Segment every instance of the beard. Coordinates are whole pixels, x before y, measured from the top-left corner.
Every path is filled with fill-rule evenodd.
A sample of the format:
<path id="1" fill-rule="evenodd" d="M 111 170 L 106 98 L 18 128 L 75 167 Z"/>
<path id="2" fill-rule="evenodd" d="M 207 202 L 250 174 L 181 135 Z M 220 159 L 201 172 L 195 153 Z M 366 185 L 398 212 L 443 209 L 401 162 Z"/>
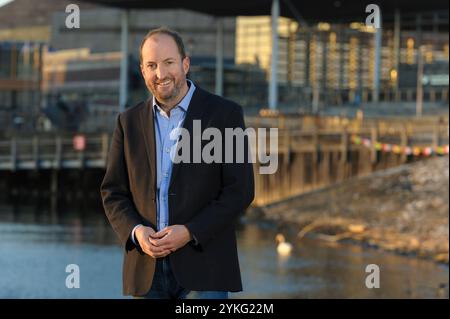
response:
<path id="1" fill-rule="evenodd" d="M 166 104 L 171 102 L 179 97 L 183 84 L 181 80 L 173 77 L 167 77 L 161 80 L 146 81 L 147 87 L 159 102 Z M 170 83 L 166 86 L 162 86 L 159 84 L 167 82 L 168 81 Z"/>

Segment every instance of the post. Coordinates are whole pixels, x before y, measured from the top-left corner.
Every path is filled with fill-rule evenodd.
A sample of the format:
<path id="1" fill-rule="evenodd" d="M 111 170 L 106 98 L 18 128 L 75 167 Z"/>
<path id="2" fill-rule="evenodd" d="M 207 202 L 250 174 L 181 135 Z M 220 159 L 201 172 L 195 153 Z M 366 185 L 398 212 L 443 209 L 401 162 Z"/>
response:
<path id="1" fill-rule="evenodd" d="M 51 218 L 52 222 L 56 222 L 58 213 L 58 171 L 60 171 L 54 168 L 51 171 L 50 192 L 50 204 Z"/>
<path id="2" fill-rule="evenodd" d="M 433 150 L 436 150 L 440 143 L 440 121 L 437 121 L 436 125 L 433 127 L 433 131 L 432 144 Z"/>
<path id="3" fill-rule="evenodd" d="M 120 74 L 120 84 L 119 107 L 119 112 L 124 112 L 125 108 L 128 98 L 128 45 L 129 23 L 129 10 L 122 10 L 121 15 L 121 49 L 122 57 L 121 55 Z"/>
<path id="4" fill-rule="evenodd" d="M 40 164 L 39 155 L 39 138 L 36 134 L 33 138 L 32 142 L 33 148 L 33 156 L 35 169 L 38 170 L 39 168 L 39 162 Z"/>
<path id="5" fill-rule="evenodd" d="M 326 106 L 327 99 L 327 95 L 326 94 L 328 90 L 327 89 L 327 64 L 328 50 L 327 45 L 328 45 L 327 41 L 327 37 L 328 33 L 325 32 L 327 31 L 322 31 L 320 35 L 320 40 L 322 43 L 322 82 L 320 86 L 319 99 L 320 101 L 320 93 L 322 93 L 323 99 L 323 106 Z"/>
<path id="6" fill-rule="evenodd" d="M 223 94 L 223 60 L 224 56 L 223 52 L 224 48 L 224 30 L 223 19 L 219 16 L 216 21 L 216 57 L 215 80 L 215 93 L 220 96 L 224 95 Z"/>
<path id="7" fill-rule="evenodd" d="M 339 55 L 339 72 L 338 70 L 339 78 L 338 83 L 339 96 L 339 100 L 341 100 L 342 92 L 342 91 L 344 87 L 344 64 L 345 66 L 344 59 L 344 41 L 347 41 L 347 36 L 343 33 L 346 31 L 341 28 L 343 27 L 339 27 L 338 32 L 339 52 L 338 57 Z"/>
<path id="8" fill-rule="evenodd" d="M 309 87 L 311 86 L 310 79 L 310 45 L 311 37 L 309 31 L 308 33 L 308 29 L 306 29 L 305 33 L 304 31 L 305 43 L 305 68 L 304 75 L 305 87 Z"/>
<path id="9" fill-rule="evenodd" d="M 378 124 L 371 126 L 371 149 L 370 156 L 371 164 L 376 164 L 377 160 L 377 151 L 375 147 L 376 142 L 377 144 L 378 138 Z M 373 165 L 371 168 L 372 172 L 374 170 Z"/>
<path id="10" fill-rule="evenodd" d="M 417 78 L 417 84 L 416 105 L 416 117 L 420 117 L 422 116 L 423 108 L 423 87 L 422 83 L 423 77 L 423 46 L 419 46 L 418 49 L 418 57 Z"/>
<path id="11" fill-rule="evenodd" d="M 14 136 L 11 140 L 10 157 L 11 155 L 11 171 L 15 171 L 16 170 L 17 160 L 17 141 L 15 137 Z"/>
<path id="12" fill-rule="evenodd" d="M 62 154 L 62 140 L 61 136 L 57 136 L 55 142 L 55 158 L 53 168 L 55 169 L 59 169 L 61 168 Z"/>
<path id="13" fill-rule="evenodd" d="M 279 0 L 272 0 L 271 14 L 272 26 L 271 24 L 272 40 L 272 44 L 271 67 L 271 71 L 269 85 L 269 109 L 276 109 L 278 100 L 278 84 L 277 79 L 278 65 L 278 30 L 279 8 Z"/>
<path id="14" fill-rule="evenodd" d="M 80 171 L 84 169 L 85 167 L 86 157 L 85 159 L 86 155 L 85 152 L 85 148 L 79 151 L 78 152 L 79 167 Z"/>
<path id="15" fill-rule="evenodd" d="M 407 162 L 407 154 L 405 153 L 405 149 L 408 145 L 408 132 L 407 128 L 406 123 L 403 123 L 401 131 L 401 146 L 402 152 L 400 158 L 402 164 Z"/>
<path id="16" fill-rule="evenodd" d="M 348 160 L 348 140 L 349 142 L 347 129 L 346 127 L 342 129 L 341 136 L 341 151 L 342 153 L 340 158 L 340 162 L 342 163 L 346 163 Z"/>
<path id="17" fill-rule="evenodd" d="M 52 198 L 57 196 L 58 192 L 58 169 L 53 168 L 51 174 L 51 188 L 50 193 L 51 191 L 51 196 Z"/>
<path id="18" fill-rule="evenodd" d="M 312 100 L 312 113 L 314 114 L 318 114 L 319 110 L 320 92 L 319 84 L 314 84 L 313 86 L 313 90 L 312 95 L 313 93 Z"/>
<path id="19" fill-rule="evenodd" d="M 422 16 L 420 13 L 416 15 L 415 23 L 416 25 L 416 42 L 418 50 L 419 51 L 422 43 Z M 419 60 L 419 53 L 418 51 L 417 59 L 418 58 Z"/>
<path id="20" fill-rule="evenodd" d="M 319 164 L 319 153 L 320 149 L 319 144 L 319 134 L 317 126 L 316 126 L 313 133 L 312 137 L 313 145 L 312 163 L 311 167 L 312 171 L 312 188 L 313 188 L 317 187 L 318 183 L 318 173 L 320 165 Z"/>
<path id="21" fill-rule="evenodd" d="M 395 83 L 394 92 L 397 97 L 397 93 L 399 84 L 398 80 L 399 74 L 400 48 L 400 38 L 401 20 L 399 8 L 395 10 L 394 21 L 394 45 L 393 49 L 394 53 L 394 68 L 396 72 L 397 77 Z"/>
<path id="22" fill-rule="evenodd" d="M 40 106 L 42 106 L 43 98 L 43 94 L 42 92 L 44 91 L 43 86 L 43 80 L 42 76 L 43 72 L 43 54 L 44 50 L 43 45 L 37 45 L 37 49 L 34 50 L 38 50 L 38 67 L 35 68 L 38 70 L 34 71 L 35 75 L 37 72 L 37 80 L 38 84 L 37 91 L 38 98 L 37 99 L 37 103 L 35 107 L 35 114 L 36 116 L 39 112 Z M 33 129 L 36 129 L 36 120 L 33 125 Z"/>
<path id="23" fill-rule="evenodd" d="M 379 100 L 379 88 L 380 80 L 381 60 L 382 38 L 382 18 L 380 15 L 380 23 L 379 28 L 376 29 L 375 36 L 375 51 L 374 68 L 373 91 L 372 98 L 373 102 L 378 102 Z"/>
<path id="24" fill-rule="evenodd" d="M 340 181 L 344 180 L 347 176 L 347 165 L 348 159 L 349 145 L 349 141 L 347 127 L 344 127 L 341 133 L 341 155 L 340 160 L 338 164 L 339 169 L 339 173 L 337 178 L 339 182 Z"/>
<path id="25" fill-rule="evenodd" d="M 357 55 L 358 59 L 358 65 L 357 70 L 358 68 L 357 81 L 357 90 L 359 98 L 359 105 L 357 105 L 357 107 L 361 107 L 362 101 L 362 91 L 364 86 L 363 79 L 363 43 L 364 43 L 363 39 L 363 35 L 364 34 L 360 33 L 358 39 L 357 51 L 358 51 Z"/>

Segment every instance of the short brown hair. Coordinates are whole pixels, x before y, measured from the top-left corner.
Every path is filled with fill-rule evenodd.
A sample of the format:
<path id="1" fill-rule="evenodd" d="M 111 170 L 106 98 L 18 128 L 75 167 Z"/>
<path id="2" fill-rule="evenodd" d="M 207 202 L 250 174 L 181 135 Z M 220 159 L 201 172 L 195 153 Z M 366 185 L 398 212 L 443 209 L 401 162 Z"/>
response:
<path id="1" fill-rule="evenodd" d="M 159 27 L 148 32 L 143 39 L 140 45 L 140 63 L 142 63 L 142 50 L 143 46 L 147 39 L 156 34 L 164 34 L 169 36 L 172 37 L 176 44 L 182 60 L 186 57 L 185 49 L 183 41 L 181 37 L 177 32 L 166 27 Z"/>

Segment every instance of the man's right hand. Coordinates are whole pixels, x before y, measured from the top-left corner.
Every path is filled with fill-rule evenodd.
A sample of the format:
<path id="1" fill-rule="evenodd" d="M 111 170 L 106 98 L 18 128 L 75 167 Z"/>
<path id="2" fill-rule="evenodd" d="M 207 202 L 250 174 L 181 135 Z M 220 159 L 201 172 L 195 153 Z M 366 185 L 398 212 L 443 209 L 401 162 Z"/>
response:
<path id="1" fill-rule="evenodd" d="M 171 251 L 166 249 L 162 249 L 159 247 L 155 246 L 150 242 L 150 238 L 157 239 L 159 238 L 154 236 L 156 233 L 153 228 L 141 225 L 136 228 L 134 235 L 144 253 L 145 253 L 154 258 L 159 258 L 164 257 L 171 253 Z"/>

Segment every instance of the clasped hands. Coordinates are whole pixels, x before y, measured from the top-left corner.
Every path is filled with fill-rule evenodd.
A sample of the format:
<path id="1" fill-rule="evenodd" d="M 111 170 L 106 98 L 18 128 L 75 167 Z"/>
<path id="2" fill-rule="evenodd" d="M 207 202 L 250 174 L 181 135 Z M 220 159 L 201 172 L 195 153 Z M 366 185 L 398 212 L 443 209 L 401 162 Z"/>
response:
<path id="1" fill-rule="evenodd" d="M 182 225 L 171 225 L 157 232 L 153 228 L 141 225 L 135 231 L 135 236 L 141 248 L 145 253 L 154 258 L 159 258 L 164 257 L 182 247 L 192 240 L 192 236 L 186 226 Z"/>

